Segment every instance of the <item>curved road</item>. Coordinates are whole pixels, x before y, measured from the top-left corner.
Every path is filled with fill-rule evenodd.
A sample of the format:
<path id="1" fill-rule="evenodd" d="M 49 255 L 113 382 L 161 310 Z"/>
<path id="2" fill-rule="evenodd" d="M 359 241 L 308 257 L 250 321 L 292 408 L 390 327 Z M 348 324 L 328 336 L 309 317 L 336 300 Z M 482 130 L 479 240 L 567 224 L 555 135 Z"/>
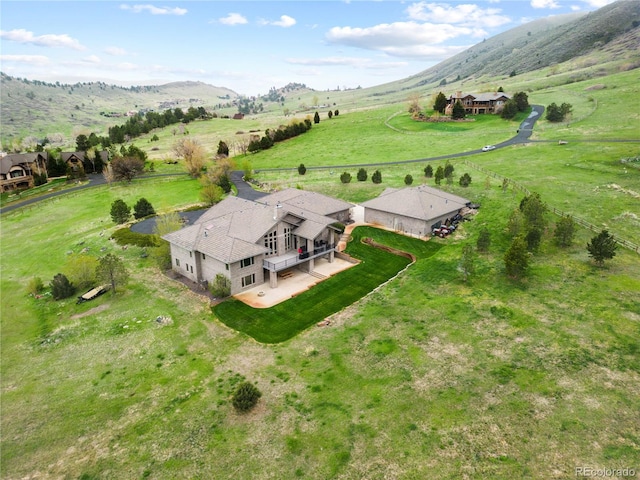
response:
<path id="1" fill-rule="evenodd" d="M 481 149 L 450 154 L 434 157 L 387 162 L 323 166 L 307 167 L 308 170 L 336 169 L 360 167 L 377 167 L 381 166 L 424 162 L 429 161 L 434 161 L 484 153 Z M 88 175 L 89 180 L 86 184 L 32 198 L 0 208 L 0 214 L 8 212 L 47 199 L 107 183 L 101 174 Z M 532 105 L 532 112 L 521 124 L 515 137 L 496 145 L 496 149 L 508 146 L 525 143 L 529 140 L 535 123 L 542 115 L 545 107 L 538 105 Z M 243 181 L 243 171 L 234 171 L 231 175 L 231 180 L 236 187 L 240 198 L 255 200 L 265 195 L 265 193 L 255 191 L 250 183 Z M 264 171 L 285 171 L 294 170 L 298 167 L 284 167 L 282 168 L 270 168 L 260 169 Z M 182 173 L 175 174 L 159 174 L 155 176 L 187 175 Z M 193 222 L 193 217 L 188 220 Z M 149 229 L 144 225 L 144 230 Z M 145 223 L 141 221 L 139 225 Z"/>

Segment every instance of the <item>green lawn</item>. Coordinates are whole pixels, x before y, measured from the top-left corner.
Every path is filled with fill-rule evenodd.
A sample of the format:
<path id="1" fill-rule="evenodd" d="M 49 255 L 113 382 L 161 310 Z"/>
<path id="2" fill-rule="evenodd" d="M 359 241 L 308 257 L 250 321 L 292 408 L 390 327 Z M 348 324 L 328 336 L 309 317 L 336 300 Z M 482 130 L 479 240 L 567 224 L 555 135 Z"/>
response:
<path id="1" fill-rule="evenodd" d="M 235 299 L 230 299 L 214 307 L 213 311 L 221 322 L 264 343 L 278 343 L 290 339 L 302 331 L 340 310 L 352 304 L 395 275 L 411 261 L 406 258 L 361 244 L 361 239 L 366 236 L 386 245 L 421 255 L 421 259 L 434 254 L 440 249 L 441 245 L 389 234 L 384 231 L 367 227 L 358 227 L 354 231 L 346 252 L 361 261 L 358 265 L 327 279 L 310 289 L 289 300 L 267 309 L 255 309 Z"/>
<path id="2" fill-rule="evenodd" d="M 206 300 L 161 273 L 139 248 L 122 249 L 107 239 L 115 227 L 109 217 L 110 204 L 118 197 L 131 204 L 144 195 L 161 212 L 198 203 L 199 183 L 186 177 L 147 180 L 75 193 L 1 216 L 0 386 L 1 405 L 0 478 L 108 479 L 280 478 L 333 479 L 509 479 L 574 478 L 576 466 L 637 469 L 640 452 L 640 256 L 623 248 L 602 268 L 595 266 L 584 246 L 594 234 L 579 228 L 572 246 L 563 250 L 553 243 L 553 214 L 525 279 L 516 282 L 505 276 L 503 255 L 511 240 L 505 228 L 508 216 L 522 198 L 517 191 L 501 189 L 501 182 L 469 170 L 474 181 L 466 190 L 455 183 L 441 188 L 482 204 L 476 216 L 448 238 L 419 242 L 384 231 L 355 232 L 417 255 L 418 261 L 391 282 L 362 297 L 407 261 L 352 241 L 349 252 L 366 260 L 352 271 L 366 270 L 372 255 L 391 268 L 374 274 L 350 308 L 300 297 L 301 311 L 335 311 L 330 327 L 305 329 L 311 318 L 292 329 L 276 315 L 274 337 L 259 341 L 218 321 Z M 597 79 L 608 87 L 585 95 L 598 95 L 598 109 L 572 126 L 544 126 L 537 139 L 551 140 L 475 156 L 470 160 L 526 185 L 550 204 L 633 236 L 640 213 L 633 193 L 640 191 L 637 168 L 619 159 L 638 155 L 637 143 L 579 142 L 579 135 L 563 148 L 554 141 L 568 129 L 606 140 L 628 133 L 638 114 L 629 108 L 620 122 L 620 106 L 631 104 L 637 70 Z M 324 120 L 310 132 L 278 147 L 277 153 L 253 155 L 251 160 L 263 165 L 334 164 L 428 156 L 473 144 L 495 143 L 504 133 L 485 131 L 482 138 L 398 133 L 383 124 L 401 105 L 355 114 L 341 111 L 339 122 Z M 84 304 L 27 296 L 25 286 L 36 274 L 46 283 L 85 247 L 93 257 L 112 252 L 123 258 L 132 275 L 127 287 Z M 374 197 L 387 187 L 401 187 L 408 172 L 421 184 L 423 163 L 383 167 L 383 182 L 340 183 L 338 170 L 259 174 L 258 178 L 274 186 L 302 186 L 358 203 Z M 458 268 L 463 246 L 475 243 L 482 226 L 491 229 L 490 252 L 475 256 L 475 271 L 465 283 Z M 235 386 L 245 379 L 256 384 L 263 394 L 255 411 L 238 416 L 229 403 Z M 346 282 L 347 271 L 337 276 L 332 294 L 346 304 L 360 281 Z M 593 81 L 559 86 L 554 99 L 583 92 Z M 461 159 L 455 161 L 456 176 L 468 171 Z M 588 112 L 588 99 L 579 109 Z"/>

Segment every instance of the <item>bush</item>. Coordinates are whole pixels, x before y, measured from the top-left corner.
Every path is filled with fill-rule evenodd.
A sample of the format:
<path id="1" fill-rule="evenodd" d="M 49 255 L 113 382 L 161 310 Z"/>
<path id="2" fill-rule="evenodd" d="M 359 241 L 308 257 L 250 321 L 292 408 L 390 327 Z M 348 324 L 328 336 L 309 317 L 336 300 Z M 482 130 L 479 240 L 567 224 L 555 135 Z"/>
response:
<path id="1" fill-rule="evenodd" d="M 427 165 L 424 170 L 424 173 L 426 178 L 430 178 L 433 177 L 433 168 L 431 165 Z"/>
<path id="2" fill-rule="evenodd" d="M 345 225 L 343 223 L 339 222 L 335 222 L 331 224 L 331 225 L 339 230 L 341 234 L 343 233 L 345 229 Z"/>
<path id="3" fill-rule="evenodd" d="M 357 180 L 360 181 L 366 181 L 368 177 L 367 171 L 363 168 L 360 168 L 357 173 Z"/>
<path id="4" fill-rule="evenodd" d="M 306 167 L 301 163 L 298 167 L 298 171 L 299 175 L 305 175 L 306 171 Z"/>
<path id="5" fill-rule="evenodd" d="M 404 183 L 407 185 L 411 185 L 413 183 L 413 179 L 412 175 L 408 174 L 407 174 L 404 179 Z"/>
<path id="6" fill-rule="evenodd" d="M 249 411 L 255 406 L 262 395 L 256 386 L 248 382 L 244 382 L 239 385 L 234 394 L 232 399 L 232 403 L 235 409 L 241 413 Z"/>
<path id="7" fill-rule="evenodd" d="M 230 296 L 231 292 L 231 283 L 230 279 L 223 274 L 217 274 L 215 278 L 210 285 L 209 289 L 212 295 L 218 298 L 222 298 Z"/>
<path id="8" fill-rule="evenodd" d="M 121 199 L 117 199 L 112 203 L 110 212 L 112 220 L 115 222 L 113 223 L 121 224 L 125 223 L 129 218 L 131 214 L 131 210 L 129 206 Z"/>
<path id="9" fill-rule="evenodd" d="M 40 277 L 33 277 L 29 282 L 27 285 L 27 292 L 32 295 L 36 295 L 42 292 L 43 288 L 44 290 L 44 285 Z"/>
<path id="10" fill-rule="evenodd" d="M 115 240 L 118 245 L 132 245 L 142 247 L 154 247 L 158 246 L 156 239 L 157 237 L 151 234 L 144 234 L 131 231 L 129 228 L 122 228 L 117 230 L 112 234 L 111 238 Z"/>
<path id="11" fill-rule="evenodd" d="M 460 178 L 459 180 L 459 184 L 463 187 L 467 187 L 469 186 L 471 182 L 471 178 L 469 174 L 468 173 L 464 173 Z"/>
<path id="12" fill-rule="evenodd" d="M 380 171 L 378 170 L 376 170 L 372 176 L 372 182 L 376 184 L 380 184 L 382 181 L 382 176 Z"/>
<path id="13" fill-rule="evenodd" d="M 58 272 L 50 283 L 51 292 L 54 299 L 58 300 L 70 297 L 75 293 L 75 288 L 64 274 Z"/>
<path id="14" fill-rule="evenodd" d="M 347 172 L 345 172 L 341 174 L 340 179 L 343 184 L 347 184 L 350 183 L 351 179 L 351 174 Z"/>
<path id="15" fill-rule="evenodd" d="M 137 219 L 143 218 L 148 216 L 155 215 L 155 211 L 153 207 L 149 201 L 144 198 L 140 198 L 134 206 L 134 217 Z"/>

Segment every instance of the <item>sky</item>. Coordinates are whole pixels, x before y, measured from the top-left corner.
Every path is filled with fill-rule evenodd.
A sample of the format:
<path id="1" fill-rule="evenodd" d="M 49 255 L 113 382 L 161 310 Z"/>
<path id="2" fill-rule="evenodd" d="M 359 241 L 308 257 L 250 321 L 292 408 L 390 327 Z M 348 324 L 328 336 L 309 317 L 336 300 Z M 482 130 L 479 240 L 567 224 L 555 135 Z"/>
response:
<path id="1" fill-rule="evenodd" d="M 229 89 L 246 96 L 265 94 L 273 87 L 280 88 L 293 81 L 317 90 L 370 87 L 405 78 L 418 73 L 492 36 L 539 18 L 579 11 L 592 11 L 607 4 L 613 0 L 528 0 L 428 1 L 366 0 L 270 1 L 181 1 L 143 0 L 139 2 L 105 1 L 21 1 L 1 0 L 0 5 L 0 71 L 12 76 L 49 82 L 69 83 L 99 81 L 122 86 L 162 84 L 175 81 L 198 81 Z"/>

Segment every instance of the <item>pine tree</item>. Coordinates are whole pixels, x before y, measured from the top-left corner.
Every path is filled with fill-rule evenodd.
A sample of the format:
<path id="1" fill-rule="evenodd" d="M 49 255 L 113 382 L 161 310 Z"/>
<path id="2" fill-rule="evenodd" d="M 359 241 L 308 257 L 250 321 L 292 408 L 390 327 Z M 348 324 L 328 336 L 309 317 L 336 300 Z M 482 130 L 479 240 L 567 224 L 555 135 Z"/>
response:
<path id="1" fill-rule="evenodd" d="M 575 230 L 575 223 L 570 215 L 561 217 L 556 224 L 554 235 L 555 240 L 558 245 L 562 247 L 569 247 L 572 243 Z"/>
<path id="2" fill-rule="evenodd" d="M 587 250 L 589 254 L 595 261 L 597 265 L 602 266 L 604 265 L 604 260 L 611 259 L 616 255 L 617 244 L 613 238 L 606 229 L 591 239 L 591 240 L 587 245 Z"/>
<path id="3" fill-rule="evenodd" d="M 115 222 L 113 223 L 121 224 L 125 223 L 129 219 L 131 214 L 131 210 L 129 206 L 121 199 L 117 199 L 112 203 L 110 212 L 112 220 Z"/>
<path id="4" fill-rule="evenodd" d="M 320 117 L 318 112 L 316 110 L 314 117 L 314 123 L 316 124 L 320 123 Z"/>
<path id="5" fill-rule="evenodd" d="M 368 177 L 367 171 L 363 168 L 360 168 L 357 173 L 357 180 L 360 181 L 366 181 Z"/>
<path id="6" fill-rule="evenodd" d="M 376 184 L 380 184 L 382 181 L 382 176 L 380 171 L 378 170 L 377 170 L 373 173 L 372 178 L 372 182 Z"/>
<path id="7" fill-rule="evenodd" d="M 505 269 L 508 276 L 514 278 L 520 278 L 526 274 L 529 266 L 528 263 L 528 253 L 524 239 L 520 235 L 514 239 L 504 256 Z"/>
<path id="8" fill-rule="evenodd" d="M 134 218 L 138 219 L 146 217 L 151 215 L 155 215 L 155 211 L 153 207 L 149 201 L 145 198 L 140 198 L 134 206 Z"/>
<path id="9" fill-rule="evenodd" d="M 444 170 L 442 166 L 438 166 L 436 170 L 434 179 L 436 185 L 440 185 L 441 182 L 444 177 Z"/>
<path id="10" fill-rule="evenodd" d="M 464 107 L 461 102 L 457 100 L 454 105 L 452 111 L 452 119 L 464 119 L 466 115 L 466 112 Z"/>
<path id="11" fill-rule="evenodd" d="M 483 227 L 480 232 L 477 240 L 476 247 L 478 251 L 483 252 L 488 252 L 491 242 L 490 231 L 485 227 Z"/>
<path id="12" fill-rule="evenodd" d="M 426 178 L 432 178 L 433 176 L 433 168 L 429 163 L 424 169 L 424 173 Z"/>
<path id="13" fill-rule="evenodd" d="M 447 99 L 443 92 L 439 92 L 437 96 L 436 97 L 433 107 L 434 110 L 442 114 L 444 114 L 447 104 Z"/>
<path id="14" fill-rule="evenodd" d="M 51 292 L 54 299 L 58 300 L 70 297 L 75 293 L 75 288 L 65 275 L 61 273 L 57 273 L 54 277 L 50 284 Z"/>

